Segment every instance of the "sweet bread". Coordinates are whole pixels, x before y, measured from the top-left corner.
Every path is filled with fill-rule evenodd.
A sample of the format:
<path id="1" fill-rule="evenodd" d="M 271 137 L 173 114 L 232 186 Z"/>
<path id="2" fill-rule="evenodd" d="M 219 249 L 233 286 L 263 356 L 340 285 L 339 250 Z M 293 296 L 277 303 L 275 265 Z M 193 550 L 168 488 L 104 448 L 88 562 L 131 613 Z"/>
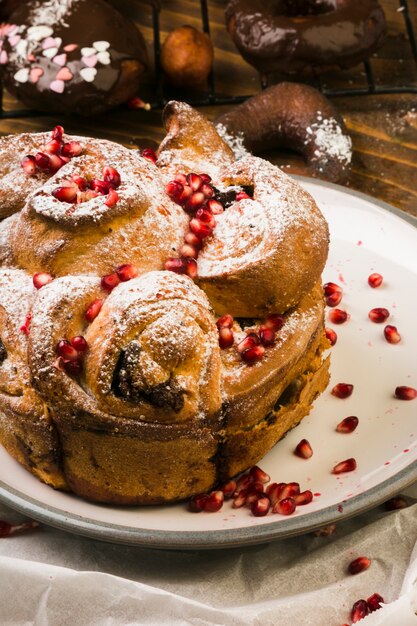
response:
<path id="1" fill-rule="evenodd" d="M 159 148 L 156 164 L 135 151 L 107 142 L 77 137 L 82 151 L 33 188 L 31 170 L 25 173 L 24 207 L 0 224 L 0 240 L 3 268 L 0 272 L 0 440 L 6 449 L 34 475 L 56 488 L 69 490 L 89 500 L 119 504 L 148 504 L 180 500 L 210 489 L 258 461 L 282 436 L 308 413 L 315 398 L 328 382 L 328 359 L 322 355 L 328 345 L 323 330 L 324 304 L 320 275 L 328 250 L 328 228 L 313 199 L 276 168 L 254 156 L 235 163 L 233 154 L 208 121 L 184 103 L 169 103 L 165 115 L 168 135 Z M 211 206 L 216 223 L 197 243 L 189 244 L 193 220 L 203 222 Z M 184 256 L 187 246 L 196 249 L 192 267 Z M 253 218 L 257 235 L 245 236 Z M 61 133 L 60 146 L 76 140 Z M 4 138 L 3 149 L 13 140 Z M 284 261 L 275 253 L 281 248 Z"/>
<path id="2" fill-rule="evenodd" d="M 225 10 L 227 28 L 237 48 L 244 59 L 263 73 L 279 72 L 285 74 L 300 74 L 319 73 L 330 69 L 351 67 L 366 59 L 376 51 L 382 40 L 385 30 L 385 20 L 384 11 L 377 0 L 290 0 L 229 0 Z"/>
<path id="3" fill-rule="evenodd" d="M 101 0 L 30 0 L 18 3 L 2 28 L 0 59 L 3 80 L 8 90 L 30 108 L 51 113 L 75 113 L 81 115 L 94 115 L 125 102 L 137 93 L 141 75 L 148 64 L 146 46 L 142 35 L 135 25 L 108 3 Z"/>

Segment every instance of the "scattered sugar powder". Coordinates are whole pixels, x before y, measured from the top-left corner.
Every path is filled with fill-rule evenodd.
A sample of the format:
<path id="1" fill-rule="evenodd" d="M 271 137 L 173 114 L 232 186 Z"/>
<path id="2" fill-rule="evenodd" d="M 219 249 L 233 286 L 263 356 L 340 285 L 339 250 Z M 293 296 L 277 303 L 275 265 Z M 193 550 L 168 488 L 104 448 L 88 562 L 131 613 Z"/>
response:
<path id="1" fill-rule="evenodd" d="M 317 147 L 314 154 L 318 159 L 335 158 L 343 164 L 347 166 L 351 162 L 352 156 L 352 143 L 351 139 L 348 135 L 344 134 L 340 125 L 335 118 L 323 118 L 320 112 L 318 112 L 316 120 L 311 126 L 307 127 L 306 131 L 308 135 L 304 143 L 307 144 L 313 140 Z"/>
<path id="2" fill-rule="evenodd" d="M 230 134 L 224 125 L 219 123 L 215 126 L 217 131 L 220 136 L 227 144 L 233 152 L 236 159 L 236 161 L 248 155 L 248 151 L 245 147 L 244 142 L 244 136 L 242 131 L 235 135 Z"/>
<path id="3" fill-rule="evenodd" d="M 48 0 L 46 1 L 40 1 L 36 2 L 29 16 L 28 22 L 34 26 L 42 25 L 53 26 L 57 24 L 61 26 L 68 27 L 68 24 L 64 21 L 65 16 L 69 14 L 72 8 L 80 0 Z"/>

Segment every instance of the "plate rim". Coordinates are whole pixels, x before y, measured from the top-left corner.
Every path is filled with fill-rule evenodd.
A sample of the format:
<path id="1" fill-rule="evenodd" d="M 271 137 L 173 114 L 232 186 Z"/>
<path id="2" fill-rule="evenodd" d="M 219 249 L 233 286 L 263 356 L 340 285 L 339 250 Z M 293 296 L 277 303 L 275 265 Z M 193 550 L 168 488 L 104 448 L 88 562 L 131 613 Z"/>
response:
<path id="1" fill-rule="evenodd" d="M 59 529 L 86 537 L 107 542 L 150 548 L 187 550 L 228 548 L 254 545 L 310 532 L 322 526 L 352 517 L 377 506 L 417 481 L 417 459 L 398 472 L 371 488 L 344 501 L 299 517 L 288 517 L 284 522 L 250 525 L 239 528 L 201 531 L 157 530 L 128 526 L 95 520 L 44 503 L 23 493 L 0 480 L 0 501 L 21 513 L 38 521 Z M 417 229 L 417 218 L 386 202 L 359 191 L 340 185 L 300 175 L 292 175 L 299 182 L 322 188 L 329 188 L 347 195 L 352 195 L 392 214 L 397 218 Z"/>

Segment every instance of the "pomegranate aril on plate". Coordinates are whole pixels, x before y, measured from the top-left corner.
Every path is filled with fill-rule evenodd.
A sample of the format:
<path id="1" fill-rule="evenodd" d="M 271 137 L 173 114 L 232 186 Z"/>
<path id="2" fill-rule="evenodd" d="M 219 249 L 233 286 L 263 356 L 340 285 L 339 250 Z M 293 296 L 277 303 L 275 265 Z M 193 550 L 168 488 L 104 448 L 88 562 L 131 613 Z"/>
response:
<path id="1" fill-rule="evenodd" d="M 347 312 L 344 310 L 336 308 L 333 309 L 328 312 L 328 318 L 330 322 L 334 323 L 339 325 L 344 323 L 348 320 L 349 316 Z"/>
<path id="2" fill-rule="evenodd" d="M 395 394 L 394 394 L 397 399 L 405 400 L 407 401 L 414 400 L 417 396 L 417 390 L 414 388 L 407 386 L 398 386 L 395 390 Z"/>
<path id="3" fill-rule="evenodd" d="M 332 469 L 332 473 L 338 475 L 338 474 L 347 473 L 356 470 L 357 466 L 357 462 L 354 458 L 350 458 L 336 464 Z"/>
<path id="4" fill-rule="evenodd" d="M 101 299 L 97 299 L 91 303 L 87 309 L 84 315 L 86 320 L 91 323 L 97 316 L 101 309 L 103 304 L 103 302 Z"/>
<path id="5" fill-rule="evenodd" d="M 311 445 L 307 439 L 302 439 L 297 445 L 294 451 L 295 455 L 301 458 L 306 459 L 311 458 L 313 454 L 313 451 Z"/>
<path id="6" fill-rule="evenodd" d="M 311 490 L 306 490 L 298 494 L 293 496 L 294 500 L 295 500 L 296 506 L 302 506 L 311 503 L 313 499 L 313 494 Z"/>
<path id="7" fill-rule="evenodd" d="M 251 510 L 252 514 L 256 517 L 261 517 L 267 515 L 270 509 L 270 502 L 268 496 L 259 496 L 251 505 Z"/>
<path id="8" fill-rule="evenodd" d="M 224 500 L 224 496 L 223 491 L 219 490 L 215 490 L 209 494 L 205 503 L 204 510 L 207 512 L 217 512 L 222 508 Z"/>
<path id="9" fill-rule="evenodd" d="M 228 499 L 232 497 L 236 489 L 236 481 L 232 479 L 220 487 L 223 492 L 225 499 Z"/>
<path id="10" fill-rule="evenodd" d="M 373 612 L 381 608 L 382 608 L 380 604 L 385 602 L 383 597 L 379 594 L 378 593 L 374 593 L 366 600 L 370 612 Z"/>
<path id="11" fill-rule="evenodd" d="M 359 421 L 359 419 L 355 416 L 349 416 L 345 418 L 337 425 L 336 430 L 337 432 L 347 434 L 351 433 L 357 428 Z"/>
<path id="12" fill-rule="evenodd" d="M 272 512 L 277 513 L 283 515 L 289 515 L 293 514 L 296 509 L 296 505 L 295 501 L 292 497 L 288 497 L 278 501 L 273 507 Z"/>
<path id="13" fill-rule="evenodd" d="M 39 289 L 52 282 L 53 278 L 54 277 L 50 274 L 45 272 L 38 272 L 33 275 L 33 283 L 36 289 Z"/>
<path id="14" fill-rule="evenodd" d="M 270 480 L 270 476 L 259 467 L 259 466 L 256 465 L 251 467 L 249 471 L 249 475 L 253 481 L 258 482 L 262 484 L 267 484 Z"/>
<path id="15" fill-rule="evenodd" d="M 334 396 L 340 399 L 344 399 L 348 398 L 352 394 L 354 387 L 352 384 L 346 383 L 338 383 L 332 388 L 331 393 Z"/>
<path id="16" fill-rule="evenodd" d="M 365 617 L 369 614 L 369 609 L 366 600 L 361 599 L 353 604 L 351 612 L 351 617 L 352 623 L 356 623 Z"/>
<path id="17" fill-rule="evenodd" d="M 36 161 L 35 157 L 31 155 L 28 155 L 23 158 L 21 162 L 21 166 L 26 174 L 30 176 L 33 176 L 36 172 Z"/>
<path id="18" fill-rule="evenodd" d="M 381 307 L 378 307 L 371 309 L 368 314 L 369 319 L 373 322 L 376 323 L 382 323 L 386 321 L 390 315 L 389 311 L 385 308 Z"/>
<path id="19" fill-rule="evenodd" d="M 291 483 L 287 483 L 282 487 L 281 494 L 281 498 L 283 499 L 289 497 L 293 497 L 300 494 L 300 487 L 299 483 L 295 482 L 289 482 Z"/>
<path id="20" fill-rule="evenodd" d="M 123 264 L 116 269 L 117 277 L 123 282 L 129 281 L 137 276 L 139 272 L 138 268 L 132 264 Z"/>
<path id="21" fill-rule="evenodd" d="M 106 275 L 101 278 L 101 285 L 103 289 L 109 292 L 113 290 L 120 282 L 120 278 L 116 272 L 113 272 L 107 275 Z"/>
<path id="22" fill-rule="evenodd" d="M 329 283 L 324 284 L 323 288 L 326 302 L 327 306 L 334 307 L 338 305 L 342 299 L 343 291 L 341 287 L 335 283 L 331 282 L 327 282 Z"/>
<path id="23" fill-rule="evenodd" d="M 165 269 L 169 271 L 172 271 L 179 274 L 185 274 L 186 272 L 187 267 L 186 263 L 186 259 L 180 258 L 169 258 L 165 263 Z"/>
<path id="24" fill-rule="evenodd" d="M 392 325 L 386 325 L 384 328 L 384 336 L 387 342 L 391 344 L 396 344 L 400 343 L 401 339 L 401 336 L 398 331 L 396 327 Z"/>
<path id="25" fill-rule="evenodd" d="M 220 328 L 219 329 L 219 345 L 221 349 L 226 349 L 232 346 L 234 342 L 234 334 L 233 332 L 230 328 L 222 327 Z"/>
<path id="26" fill-rule="evenodd" d="M 368 278 L 368 283 L 370 287 L 375 288 L 379 287 L 382 283 L 383 281 L 383 277 L 381 274 L 377 273 L 372 273 Z"/>
<path id="27" fill-rule="evenodd" d="M 52 194 L 55 198 L 61 202 L 74 203 L 77 199 L 77 189 L 73 186 L 63 186 L 57 188 L 53 190 Z"/>
<path id="28" fill-rule="evenodd" d="M 371 560 L 367 557 L 363 556 L 360 556 L 349 563 L 348 567 L 348 571 L 351 575 L 355 575 L 360 573 L 364 571 L 369 568 L 371 564 Z"/>
<path id="29" fill-rule="evenodd" d="M 336 344 L 337 340 L 337 334 L 333 329 L 326 327 L 325 329 L 325 333 L 326 337 L 329 341 L 331 345 L 332 346 L 334 346 Z"/>
<path id="30" fill-rule="evenodd" d="M 188 503 L 188 507 L 191 512 L 201 512 L 204 510 L 208 497 L 209 497 L 207 493 L 201 493 L 195 495 L 191 497 Z"/>

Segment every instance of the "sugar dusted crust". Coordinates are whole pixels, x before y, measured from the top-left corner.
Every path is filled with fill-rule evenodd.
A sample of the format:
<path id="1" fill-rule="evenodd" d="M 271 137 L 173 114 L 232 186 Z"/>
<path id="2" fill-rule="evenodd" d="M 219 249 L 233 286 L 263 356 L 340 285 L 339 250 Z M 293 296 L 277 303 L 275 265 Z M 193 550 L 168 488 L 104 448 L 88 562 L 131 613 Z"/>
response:
<path id="1" fill-rule="evenodd" d="M 0 250 L 3 261 L 0 278 L 0 439 L 10 454 L 41 479 L 59 489 L 69 489 L 89 500 L 122 504 L 146 504 L 175 501 L 212 488 L 219 482 L 258 461 L 272 445 L 309 412 L 312 402 L 328 382 L 328 361 L 324 361 L 323 299 L 319 273 L 327 255 L 328 229 L 312 198 L 272 165 L 248 155 L 236 163 L 230 150 L 210 124 L 186 105 L 173 103 L 167 109 L 168 135 L 159 152 L 158 167 L 132 151 L 108 142 L 77 137 L 85 151 L 48 178 L 26 181 L 24 207 L 0 226 Z M 205 239 L 198 260 L 197 280 L 162 269 L 167 256 L 178 255 L 190 217 L 166 194 L 165 186 L 175 173 L 188 170 L 211 170 L 214 186 L 222 191 L 251 188 L 254 198 L 235 201 L 218 217 L 213 234 Z M 98 178 L 106 165 L 117 169 L 120 176 L 117 202 L 110 207 L 99 194 L 84 202 L 71 204 L 56 198 L 53 191 L 74 176 Z M 266 313 L 283 313 L 286 321 L 262 359 L 250 366 L 243 361 L 235 346 L 249 332 L 258 332 Z M 88 346 L 79 369 L 71 371 L 57 346 L 81 336 Z M 234 316 L 234 346 L 220 350 L 216 319 L 226 310 Z M 106 292 L 101 278 L 124 264 L 137 269 Z M 32 273 L 50 273 L 50 282 L 35 290 Z M 205 148 L 207 142 L 215 145 L 216 162 L 210 166 Z M 193 144 L 192 135 L 198 126 L 204 138 Z M 3 149 L 16 139 L 5 138 Z M 280 278 L 287 273 L 287 287 Z M 94 316 L 86 315 L 96 305 Z"/>

